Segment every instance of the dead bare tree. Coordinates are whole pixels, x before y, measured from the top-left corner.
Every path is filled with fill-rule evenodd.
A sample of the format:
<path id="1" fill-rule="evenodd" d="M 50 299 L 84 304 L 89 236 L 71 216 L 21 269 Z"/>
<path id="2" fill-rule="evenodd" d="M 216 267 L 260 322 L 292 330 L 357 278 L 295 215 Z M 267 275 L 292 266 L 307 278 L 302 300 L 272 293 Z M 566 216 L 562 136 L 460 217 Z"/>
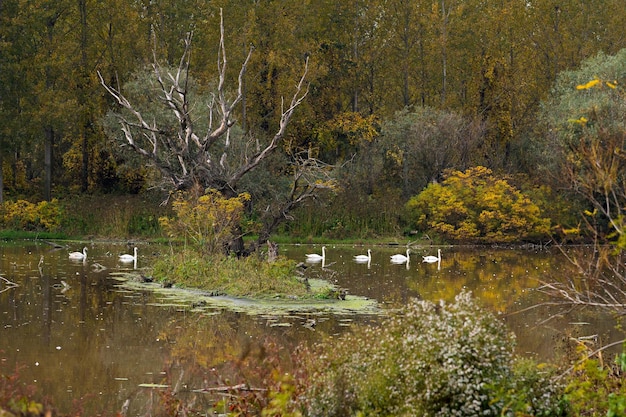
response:
<path id="1" fill-rule="evenodd" d="M 626 141 L 626 134 L 621 131 L 613 131 L 601 127 L 580 138 L 577 142 L 569 144 L 563 172 L 575 192 L 591 205 L 593 211 L 585 210 L 581 218 L 581 223 L 593 240 L 583 253 L 578 252 L 571 256 L 562 246 L 561 251 L 568 259 L 572 268 L 571 273 L 565 273 L 560 277 L 542 283 L 538 290 L 550 296 L 552 305 L 558 305 L 566 309 L 583 308 L 602 309 L 618 316 L 626 314 L 626 265 L 623 251 L 626 246 L 626 157 L 623 151 Z M 625 339 L 602 346 L 584 356 L 591 357 L 609 348 L 624 343 Z"/>
<path id="2" fill-rule="evenodd" d="M 306 81 L 308 66 L 308 57 L 304 63 L 303 74 L 295 86 L 293 95 L 287 103 L 283 102 L 277 130 L 265 141 L 243 136 L 235 138 L 230 129 L 236 124 L 235 112 L 243 99 L 244 76 L 254 49 L 249 50 L 239 70 L 236 89 L 227 89 L 227 57 L 224 42 L 224 30 L 223 17 L 220 11 L 220 37 L 218 58 L 216 90 L 213 94 L 204 114 L 208 128 L 202 134 L 196 126 L 196 109 L 190 99 L 190 68 L 192 33 L 185 40 L 185 48 L 177 68 L 171 71 L 160 65 L 154 52 L 153 74 L 158 86 L 160 100 L 176 122 L 174 126 L 161 124 L 147 116 L 117 88 L 106 82 L 102 75 L 98 73 L 102 85 L 124 111 L 117 115 L 123 134 L 123 142 L 160 172 L 167 190 L 189 190 L 195 187 L 215 189 L 228 198 L 233 197 L 243 191 L 240 187 L 243 178 L 256 169 L 281 147 L 288 126 L 295 111 L 305 98 L 308 92 Z M 264 211 L 263 229 L 258 240 L 245 251 L 241 236 L 231 245 L 231 249 L 242 254 L 250 253 L 263 244 L 278 225 L 289 217 L 289 212 L 306 200 L 315 197 L 321 189 L 333 188 L 327 169 L 310 155 L 303 157 L 301 153 L 294 153 L 291 158 L 292 186 L 291 191 L 285 199 L 278 198 L 273 208 Z M 234 144 L 235 140 L 250 142 Z"/>
<path id="3" fill-rule="evenodd" d="M 585 259 L 567 256 L 579 275 L 585 279 L 575 281 L 546 283 L 543 289 L 565 302 L 575 305 L 583 305 L 606 308 L 622 314 L 626 311 L 626 271 L 622 253 L 626 245 L 626 208 L 626 156 L 623 151 L 626 141 L 626 134 L 620 131 L 616 132 L 600 127 L 570 145 L 563 172 L 575 191 L 593 207 L 593 212 L 586 210 L 581 219 L 581 223 L 593 239 L 591 256 Z"/>

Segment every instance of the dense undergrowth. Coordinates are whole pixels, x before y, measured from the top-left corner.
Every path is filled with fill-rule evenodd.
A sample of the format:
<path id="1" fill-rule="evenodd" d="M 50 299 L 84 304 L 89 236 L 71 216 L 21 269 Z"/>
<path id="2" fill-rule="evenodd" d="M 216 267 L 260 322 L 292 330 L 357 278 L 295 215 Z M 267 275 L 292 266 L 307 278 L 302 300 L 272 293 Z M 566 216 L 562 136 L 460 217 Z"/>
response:
<path id="1" fill-rule="evenodd" d="M 40 238 L 121 239 L 136 238 L 157 239 L 163 236 L 158 220 L 160 216 L 170 212 L 168 208 L 159 206 L 159 195 L 146 193 L 139 195 L 76 195 L 45 202 L 34 203 L 24 200 L 8 200 L 0 205 L 0 232 L 4 238 Z"/>

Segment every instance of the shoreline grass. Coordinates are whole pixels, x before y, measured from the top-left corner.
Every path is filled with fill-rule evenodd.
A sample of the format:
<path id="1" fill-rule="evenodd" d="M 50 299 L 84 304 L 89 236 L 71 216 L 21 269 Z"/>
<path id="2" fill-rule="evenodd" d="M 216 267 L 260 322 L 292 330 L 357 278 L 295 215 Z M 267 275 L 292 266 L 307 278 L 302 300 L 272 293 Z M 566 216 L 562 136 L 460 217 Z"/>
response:
<path id="1" fill-rule="evenodd" d="M 227 295 L 237 297 L 294 297 L 305 298 L 314 296 L 307 286 L 306 280 L 297 278 L 296 267 L 296 262 L 280 257 L 275 261 L 270 263 L 256 256 L 251 256 L 239 259 L 231 256 L 211 255 L 203 254 L 190 248 L 186 248 L 180 252 L 164 255 L 155 262 L 152 269 L 153 278 L 161 282 L 174 283 L 178 286 L 185 288 L 193 288 L 210 292 L 216 295 Z"/>

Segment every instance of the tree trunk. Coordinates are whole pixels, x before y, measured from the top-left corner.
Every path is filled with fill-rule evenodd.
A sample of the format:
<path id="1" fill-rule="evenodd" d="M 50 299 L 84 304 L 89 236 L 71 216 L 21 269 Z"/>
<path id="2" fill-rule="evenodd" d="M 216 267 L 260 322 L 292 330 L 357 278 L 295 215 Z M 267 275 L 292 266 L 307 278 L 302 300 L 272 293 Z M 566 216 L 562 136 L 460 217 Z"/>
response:
<path id="1" fill-rule="evenodd" d="M 4 203 L 3 202 L 3 193 L 4 189 L 3 174 L 3 155 L 1 151 L 0 154 L 0 204 Z"/>
<path id="2" fill-rule="evenodd" d="M 82 155 L 81 178 L 81 188 L 82 192 L 86 192 L 88 190 L 89 156 L 88 149 L 88 145 L 87 128 L 83 126 L 82 133 Z"/>
<path id="3" fill-rule="evenodd" d="M 49 201 L 51 200 L 52 176 L 53 174 L 52 166 L 52 162 L 54 141 L 54 129 L 50 126 L 45 126 L 45 144 L 44 167 L 44 200 Z"/>
<path id="4" fill-rule="evenodd" d="M 44 188 L 43 193 L 44 200 L 49 201 L 51 200 L 51 194 L 53 169 L 52 168 L 53 154 L 54 136 L 55 134 L 54 129 L 51 125 L 47 124 L 44 127 Z M 47 32 L 47 37 L 49 48 L 52 48 L 53 40 L 53 32 L 56 22 L 60 15 L 60 13 L 55 13 L 48 18 L 46 22 Z M 45 67 L 45 82 L 46 88 L 49 92 L 53 89 L 53 77 L 51 74 L 51 65 L 49 62 Z M 50 59 L 52 58 L 52 53 L 50 49 L 47 54 Z"/>
<path id="5" fill-rule="evenodd" d="M 243 233 L 240 225 L 235 226 L 234 234 L 235 236 L 231 242 L 229 243 L 228 252 L 236 254 L 238 257 L 245 256 L 249 255 L 245 251 L 245 249 L 243 237 Z"/>
<path id="6" fill-rule="evenodd" d="M 78 96 L 79 104 L 81 108 L 82 118 L 81 133 L 82 141 L 81 191 L 86 192 L 88 189 L 89 156 L 88 148 L 89 120 L 87 105 L 86 94 L 89 84 L 89 78 L 87 67 L 87 57 L 88 35 L 86 0 L 79 0 L 78 4 L 80 15 L 81 36 L 80 37 L 80 57 L 81 75 L 82 79 L 79 88 Z"/>
<path id="7" fill-rule="evenodd" d="M 448 21 L 449 11 L 446 11 L 446 7 L 445 0 L 441 0 L 442 22 L 441 35 L 442 39 L 441 50 L 442 70 L 441 103 L 445 104 L 446 100 L 447 90 L 447 49 L 448 27 Z"/>

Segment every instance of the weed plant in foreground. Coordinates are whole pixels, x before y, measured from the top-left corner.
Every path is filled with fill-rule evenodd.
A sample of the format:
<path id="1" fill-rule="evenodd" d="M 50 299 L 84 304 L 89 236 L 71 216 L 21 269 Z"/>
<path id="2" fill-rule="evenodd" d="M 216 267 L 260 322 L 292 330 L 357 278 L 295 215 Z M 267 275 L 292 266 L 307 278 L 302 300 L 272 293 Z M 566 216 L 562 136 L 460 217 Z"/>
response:
<path id="1" fill-rule="evenodd" d="M 26 385 L 20 378 L 20 367 L 16 366 L 13 370 L 8 369 L 7 365 L 2 356 L 4 352 L 0 351 L 0 416 L 9 416 L 20 415 L 18 416 L 42 415 L 45 408 L 43 404 L 35 400 L 36 390 L 33 385 Z"/>
<path id="2" fill-rule="evenodd" d="M 399 314 L 389 318 L 378 327 L 368 327 L 318 347 L 315 354 L 308 356 L 311 377 L 307 384 L 303 409 L 306 416 L 333 416 L 356 415 L 379 416 L 512 416 L 517 415 L 565 416 L 567 409 L 561 387 L 551 379 L 549 369 L 539 367 L 526 361 L 516 361 L 513 354 L 513 337 L 499 320 L 477 306 L 469 293 L 463 292 L 451 304 L 413 300 Z"/>

